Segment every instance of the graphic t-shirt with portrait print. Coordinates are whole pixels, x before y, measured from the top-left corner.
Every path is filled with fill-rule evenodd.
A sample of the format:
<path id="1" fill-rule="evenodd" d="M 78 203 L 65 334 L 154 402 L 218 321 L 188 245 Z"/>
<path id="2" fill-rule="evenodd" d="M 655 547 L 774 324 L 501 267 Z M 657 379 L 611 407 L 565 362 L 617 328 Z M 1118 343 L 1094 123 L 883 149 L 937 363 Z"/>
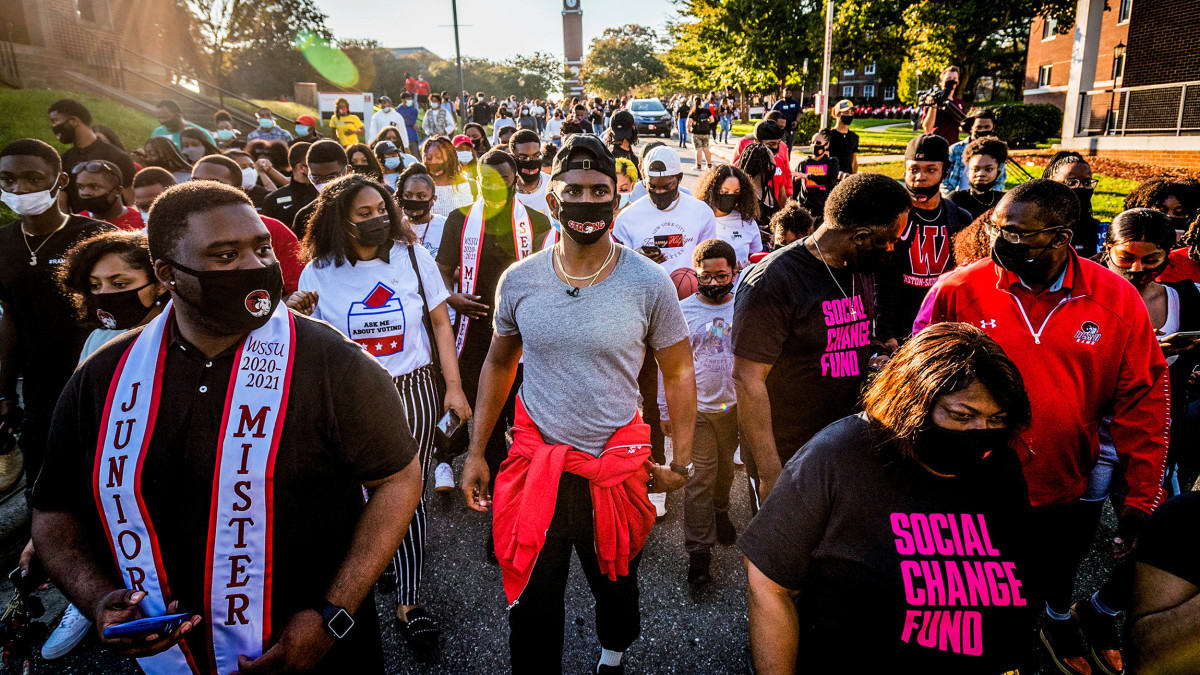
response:
<path id="1" fill-rule="evenodd" d="M 677 202 L 666 210 L 659 210 L 650 200 L 648 195 L 632 203 L 618 214 L 613 229 L 613 236 L 625 246 L 635 250 L 643 246 L 657 246 L 666 259 L 661 265 L 669 273 L 679 268 L 692 266 L 692 252 L 701 241 L 716 237 L 716 221 L 713 211 L 708 205 L 692 196 L 680 192 Z"/>
<path id="2" fill-rule="evenodd" d="M 335 266 L 331 264 L 320 267 L 311 261 L 301 274 L 299 288 L 317 292 L 319 300 L 311 316 L 327 322 L 379 360 L 394 378 L 431 363 L 432 355 L 428 335 L 423 323 L 423 306 L 407 245 L 395 242 L 390 250 L 386 261 L 380 258 Z M 450 297 L 433 259 L 422 245 L 413 248 L 431 311 Z"/>

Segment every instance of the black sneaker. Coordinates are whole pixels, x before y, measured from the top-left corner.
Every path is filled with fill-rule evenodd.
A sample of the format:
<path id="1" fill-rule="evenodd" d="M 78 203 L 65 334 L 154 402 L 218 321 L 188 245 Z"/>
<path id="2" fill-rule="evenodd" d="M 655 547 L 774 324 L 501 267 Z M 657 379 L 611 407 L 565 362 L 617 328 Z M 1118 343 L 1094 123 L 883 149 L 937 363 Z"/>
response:
<path id="1" fill-rule="evenodd" d="M 615 666 L 605 665 L 598 665 L 596 671 L 597 675 L 624 675 L 624 671 L 623 664 L 619 664 Z"/>
<path id="2" fill-rule="evenodd" d="M 718 512 L 715 514 L 716 536 L 717 542 L 724 546 L 731 546 L 736 542 L 737 534 L 737 530 L 731 521 L 727 512 Z"/>
<path id="3" fill-rule="evenodd" d="M 489 529 L 485 544 L 485 552 L 486 560 L 489 564 L 498 566 L 498 559 L 495 552 L 495 545 L 492 531 Z"/>
<path id="4" fill-rule="evenodd" d="M 1066 675 L 1092 675 L 1093 671 L 1087 657 L 1078 623 L 1072 619 L 1058 620 L 1045 616 L 1039 634 L 1041 640 L 1058 670 Z"/>
<path id="5" fill-rule="evenodd" d="M 710 554 L 698 553 L 693 553 L 689 555 L 689 560 L 687 578 L 688 583 L 694 587 L 700 587 L 711 582 L 710 568 L 711 558 Z"/>
<path id="6" fill-rule="evenodd" d="M 1088 599 L 1074 605 L 1071 610 L 1071 614 L 1079 624 L 1087 641 L 1092 662 L 1104 675 L 1123 675 L 1125 671 L 1122 654 L 1120 650 L 1121 644 L 1116 617 L 1104 614 L 1096 610 Z"/>

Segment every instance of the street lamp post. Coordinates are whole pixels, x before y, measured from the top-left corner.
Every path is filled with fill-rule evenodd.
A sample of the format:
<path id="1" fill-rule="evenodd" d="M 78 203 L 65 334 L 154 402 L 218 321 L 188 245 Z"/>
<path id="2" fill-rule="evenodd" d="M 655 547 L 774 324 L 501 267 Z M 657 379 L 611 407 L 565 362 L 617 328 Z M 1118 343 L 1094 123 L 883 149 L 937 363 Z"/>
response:
<path id="1" fill-rule="evenodd" d="M 822 90 L 817 99 L 820 109 L 820 129 L 827 128 L 829 106 L 827 100 L 830 84 L 830 66 L 832 47 L 834 0 L 828 0 L 826 8 L 826 16 L 825 39 L 823 58 L 823 67 Z"/>
<path id="2" fill-rule="evenodd" d="M 455 42 L 458 89 L 459 94 L 455 96 L 460 100 L 458 107 L 462 123 L 465 127 L 467 117 L 465 101 L 461 100 L 461 92 L 465 90 L 460 47 L 459 30 L 459 26 L 457 14 L 457 0 L 451 0 L 452 8 L 452 14 Z"/>

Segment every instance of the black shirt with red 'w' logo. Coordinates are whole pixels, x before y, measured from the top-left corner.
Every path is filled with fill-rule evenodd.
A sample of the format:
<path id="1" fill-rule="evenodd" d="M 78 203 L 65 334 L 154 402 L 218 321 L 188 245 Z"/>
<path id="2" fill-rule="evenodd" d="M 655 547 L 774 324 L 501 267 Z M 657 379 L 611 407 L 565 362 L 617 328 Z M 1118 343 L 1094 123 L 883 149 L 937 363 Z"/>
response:
<path id="1" fill-rule="evenodd" d="M 972 222 L 970 213 L 943 198 L 939 207 L 932 212 L 915 208 L 909 213 L 908 224 L 900 239 L 895 245 L 895 251 L 888 265 L 876 273 L 877 315 L 876 338 L 883 343 L 892 338 L 902 341 L 910 335 L 915 317 L 928 291 L 942 274 L 954 268 L 953 249 L 953 237 Z"/>

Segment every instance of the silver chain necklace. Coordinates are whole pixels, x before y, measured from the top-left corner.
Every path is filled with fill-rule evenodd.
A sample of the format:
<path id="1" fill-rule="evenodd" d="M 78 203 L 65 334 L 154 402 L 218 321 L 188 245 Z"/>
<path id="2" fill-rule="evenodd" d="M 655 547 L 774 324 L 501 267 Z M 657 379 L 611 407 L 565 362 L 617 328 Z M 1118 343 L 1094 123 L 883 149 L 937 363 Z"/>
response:
<path id="1" fill-rule="evenodd" d="M 839 291 L 848 302 L 850 306 L 849 314 L 852 320 L 858 318 L 857 311 L 852 301 L 850 301 L 850 295 L 855 295 L 855 277 L 853 273 L 851 279 L 851 292 L 848 296 L 837 279 L 828 263 L 824 257 L 816 238 L 812 236 L 811 240 L 816 248 L 819 256 L 826 268 Z"/>
<path id="2" fill-rule="evenodd" d="M 913 208 L 912 213 L 917 216 L 917 218 L 927 223 L 931 223 L 936 222 L 941 215 L 944 205 L 944 199 L 943 202 L 939 204 L 937 211 L 932 219 L 927 219 L 920 214 L 921 209 Z"/>

